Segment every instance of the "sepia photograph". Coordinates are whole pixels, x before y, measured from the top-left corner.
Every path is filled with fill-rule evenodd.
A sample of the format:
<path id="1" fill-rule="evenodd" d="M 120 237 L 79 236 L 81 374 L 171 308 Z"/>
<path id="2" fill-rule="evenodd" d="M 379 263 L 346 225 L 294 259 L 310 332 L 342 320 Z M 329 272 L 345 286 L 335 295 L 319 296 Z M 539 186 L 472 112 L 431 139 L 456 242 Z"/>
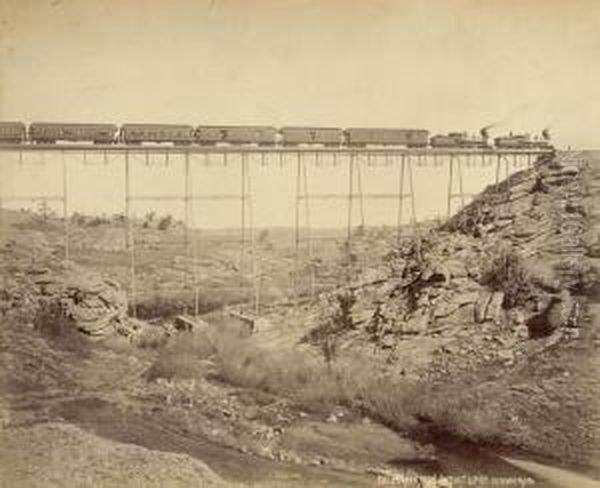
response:
<path id="1" fill-rule="evenodd" d="M 600 1 L 589 0 L 0 0 L 0 488 L 188 488 L 205 487 L 600 488 Z"/>

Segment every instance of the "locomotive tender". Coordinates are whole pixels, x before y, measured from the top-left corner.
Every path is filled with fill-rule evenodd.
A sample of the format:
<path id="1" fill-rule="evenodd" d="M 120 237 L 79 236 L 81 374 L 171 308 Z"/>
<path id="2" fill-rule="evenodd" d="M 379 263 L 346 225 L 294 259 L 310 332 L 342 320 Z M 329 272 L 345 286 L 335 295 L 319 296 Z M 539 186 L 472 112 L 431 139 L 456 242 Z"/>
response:
<path id="1" fill-rule="evenodd" d="M 490 140 L 486 129 L 482 129 L 480 137 L 471 137 L 465 132 L 453 132 L 431 136 L 428 130 L 420 129 L 312 127 L 292 126 L 277 128 L 269 126 L 219 125 L 201 125 L 196 127 L 182 124 L 124 124 L 120 126 L 113 124 L 53 123 L 32 122 L 28 128 L 21 122 L 0 122 L 0 144 L 54 144 L 60 142 L 90 142 L 96 144 L 112 144 L 139 145 L 147 143 L 181 145 L 197 144 L 205 146 L 228 145 L 348 147 L 399 146 L 410 148 L 473 149 L 482 148 L 552 150 L 548 130 L 543 130 L 541 138 L 532 138 L 528 134 L 500 136 Z"/>

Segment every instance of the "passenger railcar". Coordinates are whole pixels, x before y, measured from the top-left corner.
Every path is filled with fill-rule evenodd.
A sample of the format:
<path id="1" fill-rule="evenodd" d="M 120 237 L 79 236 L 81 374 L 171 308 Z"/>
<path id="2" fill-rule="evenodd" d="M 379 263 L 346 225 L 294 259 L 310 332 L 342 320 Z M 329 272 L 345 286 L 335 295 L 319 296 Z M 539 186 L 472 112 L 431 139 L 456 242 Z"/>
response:
<path id="1" fill-rule="evenodd" d="M 110 144 L 115 142 L 118 129 L 117 125 L 113 124 L 96 124 L 74 123 L 56 123 L 36 122 L 29 125 L 29 138 L 32 143 L 46 143 L 53 144 L 57 142 L 92 142 L 98 144 Z"/>
<path id="2" fill-rule="evenodd" d="M 20 122 L 0 122 L 0 143 L 20 143 L 26 141 L 26 127 L 24 123 Z"/>
<path id="3" fill-rule="evenodd" d="M 281 141 L 283 145 L 318 144 L 328 146 L 340 146 L 343 142 L 343 131 L 341 128 L 325 127 L 310 127 L 288 126 L 280 128 Z"/>
<path id="4" fill-rule="evenodd" d="M 198 144 L 205 145 L 209 145 L 221 143 L 232 144 L 246 144 L 269 145 L 275 145 L 277 140 L 277 128 L 269 126 L 243 126 L 198 126 L 195 131 L 194 139 Z"/>
<path id="5" fill-rule="evenodd" d="M 192 143 L 194 139 L 194 129 L 191 125 L 173 124 L 125 124 L 121 127 L 120 136 L 120 141 L 125 144 L 141 144 L 146 142 L 159 143 L 172 143 L 175 145 L 188 145 Z"/>
<path id="6" fill-rule="evenodd" d="M 429 131 L 421 129 L 404 129 L 382 128 L 349 128 L 344 130 L 345 138 L 345 143 L 350 146 L 387 145 L 394 145 L 412 147 L 427 147 L 429 139 Z"/>

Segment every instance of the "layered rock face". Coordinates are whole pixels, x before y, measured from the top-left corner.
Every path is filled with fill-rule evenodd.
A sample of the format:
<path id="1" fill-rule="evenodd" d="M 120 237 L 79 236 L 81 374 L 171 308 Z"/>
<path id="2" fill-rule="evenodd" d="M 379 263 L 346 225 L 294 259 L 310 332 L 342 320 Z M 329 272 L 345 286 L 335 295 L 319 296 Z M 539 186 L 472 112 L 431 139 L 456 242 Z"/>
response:
<path id="1" fill-rule="evenodd" d="M 71 263 L 64 264 L 60 257 L 47 242 L 44 234 L 36 233 L 24 233 L 5 243 L 2 253 L 4 267 L 2 292 L 0 296 L 0 313 L 5 314 L 18 313 L 21 321 L 34 323 L 41 310 L 60 310 L 60 315 L 79 331 L 92 338 L 103 338 L 115 333 L 119 333 L 128 336 L 134 332 L 136 324 L 127 317 L 127 296 L 118 283 Z"/>
<path id="2" fill-rule="evenodd" d="M 494 323 L 522 338 L 546 336 L 559 329 L 568 335 L 577 336 L 580 311 L 579 296 L 589 292 L 595 281 L 595 274 L 588 258 L 589 250 L 587 215 L 590 202 L 582 176 L 587 164 L 571 155 L 544 157 L 534 167 L 515 174 L 499 184 L 488 187 L 472 202 L 442 226 L 408 241 L 393 251 L 375 273 L 372 268 L 368 273 L 379 278 L 352 288 L 356 298 L 353 312 L 357 325 L 364 327 L 374 341 L 384 347 L 393 347 L 397 340 L 435 331 L 456 325 Z"/>
<path id="3" fill-rule="evenodd" d="M 105 336 L 115 331 L 125 329 L 127 321 L 127 300 L 125 294 L 117 283 L 104 279 L 92 274 L 70 274 L 63 282 L 60 292 L 60 302 L 66 316 L 73 320 L 78 330 L 90 336 L 97 337 Z"/>
<path id="4" fill-rule="evenodd" d="M 487 188 L 477 199 L 456 215 L 445 225 L 445 230 L 453 232 L 457 231 L 486 241 L 503 241 L 515 247 L 521 255 L 527 258 L 529 268 L 542 286 L 555 289 L 561 286 L 576 290 L 583 275 L 591 271 L 587 257 L 591 246 L 588 217 L 592 203 L 583 173 L 589 170 L 588 163 L 575 153 L 556 156 L 548 156 L 538 161 L 533 169 L 517 173 L 499 184 Z"/>

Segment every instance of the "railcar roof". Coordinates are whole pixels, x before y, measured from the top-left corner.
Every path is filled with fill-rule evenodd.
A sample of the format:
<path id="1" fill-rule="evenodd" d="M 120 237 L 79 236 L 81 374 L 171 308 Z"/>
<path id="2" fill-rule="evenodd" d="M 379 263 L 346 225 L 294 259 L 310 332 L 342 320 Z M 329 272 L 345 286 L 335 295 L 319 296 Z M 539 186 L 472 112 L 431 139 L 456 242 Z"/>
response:
<path id="1" fill-rule="evenodd" d="M 339 131 L 344 130 L 340 127 L 326 127 L 304 126 L 284 126 L 279 129 L 282 130 L 331 130 L 335 130 Z"/>
<path id="2" fill-rule="evenodd" d="M 344 130 L 349 131 L 400 131 L 423 132 L 430 132 L 426 129 L 421 129 L 401 128 L 379 127 L 351 127 Z"/>
<path id="3" fill-rule="evenodd" d="M 127 123 L 122 125 L 123 128 L 146 127 L 144 128 L 160 128 L 164 127 L 173 128 L 193 128 L 193 125 L 183 124 L 167 124 L 145 123 Z"/>
<path id="4" fill-rule="evenodd" d="M 108 127 L 115 128 L 119 127 L 115 124 L 107 123 L 70 123 L 48 122 L 31 122 L 30 127 L 34 126 L 59 127 L 69 127 L 67 126 L 76 127 Z"/>
<path id="5" fill-rule="evenodd" d="M 205 128 L 206 129 L 277 129 L 273 126 L 249 125 L 200 125 L 196 128 L 201 129 Z"/>

